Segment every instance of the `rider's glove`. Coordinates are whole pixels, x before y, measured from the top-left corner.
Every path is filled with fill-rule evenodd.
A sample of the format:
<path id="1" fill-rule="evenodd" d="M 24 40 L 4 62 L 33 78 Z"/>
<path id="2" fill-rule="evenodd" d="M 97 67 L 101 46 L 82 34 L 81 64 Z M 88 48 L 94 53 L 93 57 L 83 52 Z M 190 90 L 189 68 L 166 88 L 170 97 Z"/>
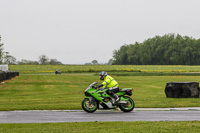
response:
<path id="1" fill-rule="evenodd" d="M 99 88 L 103 86 L 103 84 L 99 84 L 101 85 L 97 85 L 97 88 Z"/>

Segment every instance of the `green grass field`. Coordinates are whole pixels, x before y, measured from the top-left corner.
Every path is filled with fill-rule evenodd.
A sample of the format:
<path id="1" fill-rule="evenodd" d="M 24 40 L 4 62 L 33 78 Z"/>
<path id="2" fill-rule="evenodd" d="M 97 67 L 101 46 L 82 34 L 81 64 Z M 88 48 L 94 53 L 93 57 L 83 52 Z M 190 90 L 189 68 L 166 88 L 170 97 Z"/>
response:
<path id="1" fill-rule="evenodd" d="M 200 76 L 196 72 L 200 72 L 200 66 L 91 66 L 57 65 L 9 65 L 10 71 L 20 71 L 20 76 L 4 83 L 6 84 L 0 84 L 0 111 L 11 110 L 62 110 L 81 109 L 81 103 L 84 97 L 84 91 L 92 82 L 97 81 L 101 83 L 98 74 L 100 71 L 105 70 L 112 74 L 119 83 L 121 88 L 134 88 L 132 97 L 135 101 L 136 107 L 200 107 L 200 102 L 199 98 L 182 98 L 178 99 L 172 98 L 166 98 L 164 91 L 166 83 L 173 81 L 173 82 L 200 81 Z M 200 121 L 187 121 L 185 122 L 98 122 L 52 123 L 40 123 L 14 124 L 0 124 L 0 132 L 5 133 L 15 132 L 26 133 L 44 133 L 55 132 L 66 133 L 70 132 L 74 133 L 107 132 L 111 133 L 116 132 L 120 132 L 127 133 L 131 132 L 152 133 L 186 133 L 190 132 L 195 133 L 200 133 Z M 55 70 L 61 69 L 62 75 L 54 75 Z M 189 72 L 195 72 L 194 74 Z M 190 73 L 183 73 L 188 72 Z"/>
<path id="2" fill-rule="evenodd" d="M 25 74 L 18 77 L 4 84 L 0 85 L 0 104 L 1 102 L 0 110 L 60 110 L 64 109 L 68 110 L 75 109 L 81 109 L 81 103 L 84 98 L 84 91 L 88 86 L 90 84 L 95 81 L 101 82 L 98 75 L 94 75 L 90 73 L 86 73 L 80 74 L 64 74 L 60 75 L 48 74 L 43 75 L 37 74 L 33 75 Z M 172 98 L 166 98 L 164 91 L 166 83 L 172 81 L 176 82 L 193 81 L 198 81 L 199 83 L 200 76 L 113 76 L 119 83 L 121 88 L 134 88 L 132 97 L 134 100 L 137 108 L 144 107 L 162 107 L 160 108 L 169 107 L 200 107 L 200 98 L 178 98 L 180 99 Z"/>
<path id="3" fill-rule="evenodd" d="M 27 124 L 0 124 L 0 132 L 3 133 L 52 133 L 56 132 L 57 133 L 199 133 L 200 131 L 200 122 L 196 121 L 191 121 L 189 122 L 89 122 L 61 123 L 35 123 Z"/>
<path id="4" fill-rule="evenodd" d="M 180 72 L 200 72 L 200 66 L 196 66 L 178 65 L 9 65 L 10 72 L 11 71 L 18 71 L 22 74 L 41 73 L 53 73 L 57 70 L 59 69 L 63 73 L 71 73 L 78 72 L 76 73 L 85 72 L 98 72 L 98 73 L 103 70 L 105 71 L 112 72 Z"/>

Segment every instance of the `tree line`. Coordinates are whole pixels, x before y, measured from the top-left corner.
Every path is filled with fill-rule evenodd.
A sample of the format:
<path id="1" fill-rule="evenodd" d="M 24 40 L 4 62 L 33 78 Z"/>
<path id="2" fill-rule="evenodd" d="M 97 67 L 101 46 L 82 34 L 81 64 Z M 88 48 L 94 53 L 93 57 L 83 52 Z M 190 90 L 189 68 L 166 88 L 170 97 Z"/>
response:
<path id="1" fill-rule="evenodd" d="M 182 36 L 178 34 L 177 35 L 172 33 L 173 34 L 166 34 L 162 36 L 156 36 L 152 38 L 150 38 L 141 43 L 137 42 L 134 43 L 136 44 L 130 44 L 128 45 L 126 44 L 122 46 L 118 50 L 114 50 L 113 55 L 113 63 L 111 64 L 118 65 L 200 65 L 200 39 L 195 39 L 191 37 L 186 36 Z"/>
<path id="2" fill-rule="evenodd" d="M 61 62 L 56 59 L 50 59 L 45 55 L 41 55 L 40 57 L 39 55 L 39 60 L 38 61 L 34 61 L 22 59 L 22 60 L 17 62 L 16 64 L 23 65 L 28 65 L 26 64 L 31 65 L 41 65 L 39 64 L 44 65 L 62 65 L 62 62 Z"/>
<path id="3" fill-rule="evenodd" d="M 83 64 L 86 65 L 112 65 L 113 59 L 108 59 L 110 60 L 106 63 L 101 63 L 99 64 L 97 60 L 92 60 L 91 62 Z"/>
<path id="4" fill-rule="evenodd" d="M 59 65 L 63 63 L 61 62 L 56 59 L 50 59 L 45 55 L 43 55 L 39 56 L 39 57 L 38 61 L 34 61 L 23 59 L 21 61 L 17 61 L 17 59 L 13 56 L 9 54 L 9 52 L 4 51 L 3 45 L 5 44 L 1 43 L 1 35 L 0 37 L 0 64 L 14 64 L 27 65 L 25 64 L 32 65 L 36 65 L 40 64 L 45 65 L 47 64 L 52 65 Z"/>

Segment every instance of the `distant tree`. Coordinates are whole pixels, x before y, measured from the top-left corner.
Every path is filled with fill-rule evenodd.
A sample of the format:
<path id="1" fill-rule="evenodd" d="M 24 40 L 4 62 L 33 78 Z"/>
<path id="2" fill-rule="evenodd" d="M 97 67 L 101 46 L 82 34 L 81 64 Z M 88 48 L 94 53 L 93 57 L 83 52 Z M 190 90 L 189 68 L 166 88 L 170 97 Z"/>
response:
<path id="1" fill-rule="evenodd" d="M 83 65 L 92 65 L 92 63 L 86 63 Z"/>
<path id="2" fill-rule="evenodd" d="M 50 60 L 49 64 L 52 65 L 62 65 L 62 62 L 61 62 L 56 59 L 50 59 Z"/>
<path id="3" fill-rule="evenodd" d="M 121 46 L 119 50 L 114 50 L 113 54 L 113 58 L 116 59 L 112 62 L 117 65 L 123 64 L 126 65 L 128 64 L 128 55 L 127 50 L 129 49 L 129 45 L 124 45 L 122 46 Z"/>
<path id="4" fill-rule="evenodd" d="M 41 59 L 37 62 L 38 61 L 34 61 L 23 59 L 20 61 L 19 60 L 17 64 L 22 65 L 38 65 L 40 64 L 45 65 L 43 64 L 48 65 L 46 64 L 55 65 L 60 65 L 63 63 L 61 62 L 56 59 L 52 59 L 48 60 L 50 59 L 46 56 L 43 56 L 43 55 L 38 58 Z"/>
<path id="5" fill-rule="evenodd" d="M 17 63 L 16 58 L 11 55 L 10 56 L 8 52 L 5 52 L 4 59 L 3 60 L 3 64 L 16 64 Z"/>
<path id="6" fill-rule="evenodd" d="M 4 53 L 3 49 L 4 51 L 3 44 L 2 42 L 1 44 L 1 35 L 0 37 L 0 64 L 4 63 L 3 62 L 3 57 Z"/>
<path id="7" fill-rule="evenodd" d="M 98 65 L 98 61 L 97 60 L 93 60 L 92 63 L 94 65 Z"/>
<path id="8" fill-rule="evenodd" d="M 108 65 L 112 65 L 113 61 L 113 59 L 110 59 L 107 64 Z"/>
<path id="9" fill-rule="evenodd" d="M 9 54 L 9 52 L 5 52 L 3 46 L 5 44 L 1 43 L 1 35 L 0 37 L 0 64 L 16 64 L 16 58 Z"/>
<path id="10" fill-rule="evenodd" d="M 22 65 L 36 65 L 40 64 L 36 61 L 32 61 L 23 59 L 20 61 L 19 60 L 17 64 Z"/>
<path id="11" fill-rule="evenodd" d="M 39 56 L 39 64 L 40 64 L 44 65 L 49 64 L 49 59 L 46 55 L 43 55 Z"/>

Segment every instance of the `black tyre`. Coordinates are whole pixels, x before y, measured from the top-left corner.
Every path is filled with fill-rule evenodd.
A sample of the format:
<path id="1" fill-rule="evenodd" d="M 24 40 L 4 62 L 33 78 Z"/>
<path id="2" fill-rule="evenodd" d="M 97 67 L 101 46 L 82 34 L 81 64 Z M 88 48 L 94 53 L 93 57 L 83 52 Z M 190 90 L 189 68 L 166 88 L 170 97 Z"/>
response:
<path id="1" fill-rule="evenodd" d="M 90 105 L 90 103 L 88 98 L 85 98 L 82 102 L 82 106 L 83 110 L 89 113 L 92 113 L 96 111 L 98 107 L 98 104 L 94 99 Z"/>
<path id="2" fill-rule="evenodd" d="M 127 99 L 128 104 L 120 105 L 119 106 L 120 109 L 125 112 L 130 112 L 134 109 L 135 105 L 134 100 L 132 98 L 128 97 L 123 97 L 126 99 Z"/>

